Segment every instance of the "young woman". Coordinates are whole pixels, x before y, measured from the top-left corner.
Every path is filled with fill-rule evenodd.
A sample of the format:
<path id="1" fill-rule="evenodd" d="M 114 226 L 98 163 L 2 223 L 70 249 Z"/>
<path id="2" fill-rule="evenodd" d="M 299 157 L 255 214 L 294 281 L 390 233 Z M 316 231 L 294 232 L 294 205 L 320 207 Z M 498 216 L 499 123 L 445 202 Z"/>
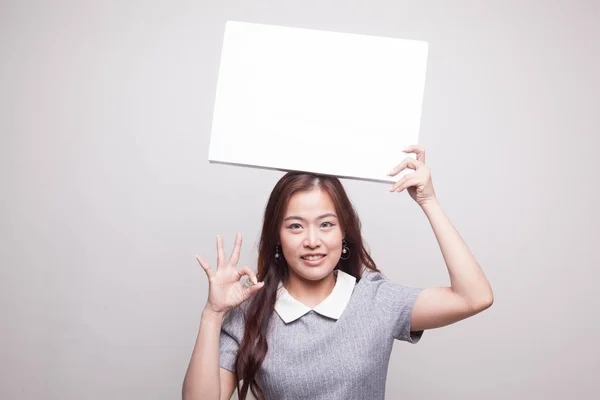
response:
<path id="1" fill-rule="evenodd" d="M 360 221 L 339 180 L 335 177 L 304 173 L 287 173 L 274 187 L 266 207 L 259 249 L 257 274 L 247 267 L 237 268 L 242 240 L 237 234 L 232 255 L 227 262 L 221 237 L 217 238 L 217 271 L 199 257 L 199 262 L 209 278 L 209 294 L 201 319 L 199 333 L 183 385 L 183 399 L 229 399 L 237 387 L 239 399 L 246 399 L 250 390 L 257 399 L 383 399 L 388 365 L 394 339 L 417 343 L 425 330 L 445 326 L 472 316 L 491 306 L 493 302 L 492 290 L 481 268 L 437 202 L 423 148 L 411 145 L 405 152 L 416 153 L 417 159 L 407 158 L 390 172 L 391 177 L 407 168 L 414 169 L 390 188 L 393 193 L 406 190 L 425 212 L 437 239 L 449 273 L 451 287 L 411 288 L 390 282 L 380 272 L 363 245 Z M 241 278 L 248 275 L 250 285 L 242 285 Z"/>

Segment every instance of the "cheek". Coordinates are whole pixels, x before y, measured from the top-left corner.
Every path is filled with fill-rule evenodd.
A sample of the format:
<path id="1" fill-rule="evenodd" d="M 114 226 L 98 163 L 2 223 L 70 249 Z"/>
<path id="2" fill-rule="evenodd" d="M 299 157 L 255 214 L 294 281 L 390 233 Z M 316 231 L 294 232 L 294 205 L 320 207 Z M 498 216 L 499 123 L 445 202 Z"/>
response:
<path id="1" fill-rule="evenodd" d="M 327 243 L 328 248 L 332 251 L 337 251 L 341 252 L 342 248 L 342 242 L 343 238 L 341 234 L 335 234 L 328 238 Z"/>
<path id="2" fill-rule="evenodd" d="M 289 254 L 296 251 L 294 250 L 298 247 L 300 239 L 300 235 L 295 235 L 288 232 L 282 231 L 280 235 L 280 239 L 282 248 L 284 254 Z"/>

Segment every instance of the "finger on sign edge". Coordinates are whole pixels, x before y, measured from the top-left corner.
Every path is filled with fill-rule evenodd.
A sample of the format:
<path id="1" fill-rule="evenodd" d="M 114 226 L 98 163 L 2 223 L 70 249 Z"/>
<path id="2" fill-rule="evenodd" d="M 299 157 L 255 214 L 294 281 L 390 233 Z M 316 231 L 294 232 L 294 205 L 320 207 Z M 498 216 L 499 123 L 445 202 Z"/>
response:
<path id="1" fill-rule="evenodd" d="M 388 176 L 394 176 L 401 172 L 402 171 L 407 168 L 411 169 L 415 171 L 420 167 L 420 162 L 411 157 L 407 157 L 399 164 L 391 170 L 388 174 Z"/>
<path id="2" fill-rule="evenodd" d="M 392 186 L 389 190 L 390 192 L 394 192 L 402 185 L 408 180 L 414 178 L 416 173 L 414 172 L 410 173 L 408 173 L 402 177 L 402 178 L 392 185 Z"/>
<path id="3" fill-rule="evenodd" d="M 394 191 L 399 193 L 408 188 L 414 186 L 418 183 L 418 180 L 414 179 L 408 179 L 400 185 L 400 186 Z"/>
<path id="4" fill-rule="evenodd" d="M 426 157 L 426 152 L 424 148 L 424 147 L 417 145 L 413 145 L 408 147 L 403 151 L 406 153 L 415 153 L 417 156 L 417 160 L 421 162 L 425 163 Z"/>

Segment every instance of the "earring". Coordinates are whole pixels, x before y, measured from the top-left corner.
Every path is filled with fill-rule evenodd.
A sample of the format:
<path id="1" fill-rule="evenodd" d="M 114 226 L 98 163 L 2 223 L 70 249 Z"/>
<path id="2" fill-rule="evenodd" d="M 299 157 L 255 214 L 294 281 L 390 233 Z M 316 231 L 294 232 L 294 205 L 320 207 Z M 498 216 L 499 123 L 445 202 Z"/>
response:
<path id="1" fill-rule="evenodd" d="M 276 245 L 275 249 L 275 253 L 274 257 L 276 262 L 279 262 L 281 255 L 279 251 L 280 250 L 280 246 L 278 245 Z"/>
<path id="2" fill-rule="evenodd" d="M 347 245 L 347 243 L 345 239 L 342 242 L 342 254 L 340 258 L 343 260 L 347 260 L 350 256 L 350 249 Z"/>

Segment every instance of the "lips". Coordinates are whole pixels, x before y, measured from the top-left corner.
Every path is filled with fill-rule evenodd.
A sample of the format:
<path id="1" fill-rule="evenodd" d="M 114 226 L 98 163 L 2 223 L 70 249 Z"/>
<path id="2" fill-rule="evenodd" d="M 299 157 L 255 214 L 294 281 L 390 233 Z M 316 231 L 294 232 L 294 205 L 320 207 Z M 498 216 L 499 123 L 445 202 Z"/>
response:
<path id="1" fill-rule="evenodd" d="M 326 256 L 323 254 L 311 254 L 309 255 L 305 255 L 301 257 L 302 259 L 312 261 L 316 261 Z"/>
<path id="2" fill-rule="evenodd" d="M 302 256 L 301 259 L 302 259 L 304 264 L 311 267 L 316 267 L 322 265 L 325 261 L 327 257 L 326 255 L 312 255 L 312 257 L 310 256 Z"/>

